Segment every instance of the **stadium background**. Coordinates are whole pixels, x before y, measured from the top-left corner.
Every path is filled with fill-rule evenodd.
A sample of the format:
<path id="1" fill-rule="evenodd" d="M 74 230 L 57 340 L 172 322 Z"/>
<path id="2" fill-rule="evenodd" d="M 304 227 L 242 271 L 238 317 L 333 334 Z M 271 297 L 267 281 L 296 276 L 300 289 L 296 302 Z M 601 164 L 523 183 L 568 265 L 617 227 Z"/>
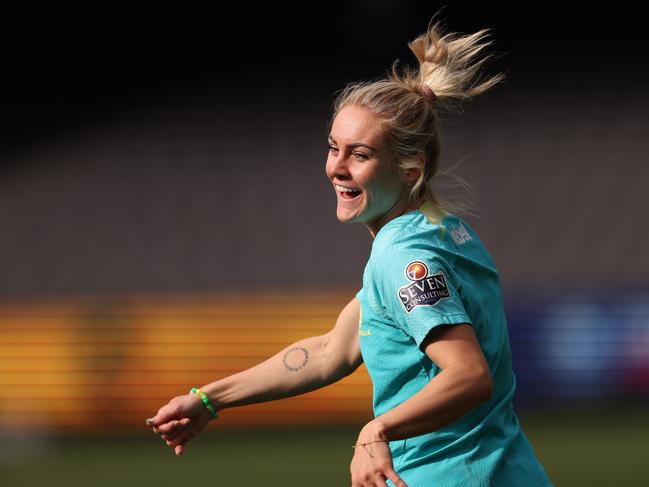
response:
<path id="1" fill-rule="evenodd" d="M 356 433 L 371 416 L 371 386 L 364 367 L 333 386 L 292 398 L 228 410 L 178 459 L 142 423 L 173 395 L 256 364 L 299 339 L 329 331 L 340 309 L 360 286 L 372 239 L 363 225 L 341 225 L 335 218 L 335 196 L 324 174 L 327 127 L 333 93 L 349 81 L 380 77 L 395 59 L 415 63 L 405 43 L 420 34 L 442 4 L 356 1 L 316 3 L 293 19 L 280 4 L 261 8 L 225 7 L 212 17 L 195 11 L 68 16 L 61 12 L 4 19 L 1 30 L 3 62 L 0 173 L 0 485 L 83 485 L 92 476 L 94 485 L 173 484 L 207 478 L 233 485 L 345 485 Z M 629 11 L 522 15 L 502 8 L 444 6 L 441 17 L 449 31 L 470 32 L 492 26 L 495 58 L 486 72 L 506 71 L 507 81 L 444 120 L 442 163 L 473 185 L 478 211 L 465 217 L 490 250 L 500 270 L 518 383 L 515 405 L 527 433 L 556 485 L 643 485 L 649 473 L 646 460 L 649 384 L 649 260 L 647 256 L 649 196 L 646 44 Z M 451 180 L 437 190 L 457 202 L 472 196 Z"/>

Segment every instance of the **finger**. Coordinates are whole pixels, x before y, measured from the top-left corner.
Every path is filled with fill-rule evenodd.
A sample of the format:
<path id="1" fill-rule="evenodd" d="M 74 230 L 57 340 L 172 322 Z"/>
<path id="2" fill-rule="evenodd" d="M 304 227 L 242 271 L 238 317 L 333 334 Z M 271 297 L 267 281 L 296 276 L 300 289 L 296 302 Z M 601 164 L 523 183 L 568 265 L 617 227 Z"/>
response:
<path id="1" fill-rule="evenodd" d="M 172 404 L 168 404 L 159 409 L 158 413 L 154 417 L 146 419 L 145 421 L 147 425 L 157 427 L 161 425 L 177 418 L 178 414 L 178 409 L 177 405 Z"/>
<path id="2" fill-rule="evenodd" d="M 191 423 L 191 418 L 183 418 L 179 420 L 174 420 L 159 426 L 158 431 L 164 434 L 174 434 L 175 431 L 180 430 L 184 427 Z"/>
<path id="3" fill-rule="evenodd" d="M 189 430 L 185 430 L 187 431 L 184 431 L 176 437 L 172 439 L 166 440 L 166 444 L 171 447 L 173 448 L 177 445 L 181 443 L 186 443 L 190 440 L 196 435 L 193 435 Z"/>
<path id="4" fill-rule="evenodd" d="M 406 483 L 401 479 L 395 471 L 391 469 L 386 471 L 385 474 L 396 486 L 397 487 L 408 487 Z"/>
<path id="5" fill-rule="evenodd" d="M 189 429 L 189 423 L 184 423 L 181 421 L 182 422 L 169 433 L 165 434 L 162 434 L 161 437 L 164 440 L 174 440 Z"/>
<path id="6" fill-rule="evenodd" d="M 192 422 L 179 435 L 168 441 L 166 441 L 167 445 L 173 447 L 181 441 L 185 441 L 185 443 L 197 436 L 201 430 L 201 427 L 196 424 L 198 423 Z"/>
<path id="7" fill-rule="evenodd" d="M 172 437 L 176 435 L 180 432 L 187 428 L 192 422 L 190 418 L 183 418 L 179 420 L 175 420 L 170 422 L 165 425 L 161 425 L 157 430 L 162 433 Z"/>
<path id="8" fill-rule="evenodd" d="M 179 423 L 177 420 L 174 420 L 169 422 L 161 424 L 156 427 L 158 433 L 163 434 L 167 434 L 173 431 L 174 429 Z"/>
<path id="9" fill-rule="evenodd" d="M 181 443 L 174 448 L 176 456 L 179 456 L 183 454 L 185 449 L 185 443 Z"/>
<path id="10" fill-rule="evenodd" d="M 160 435 L 161 439 L 167 441 L 167 442 L 176 440 L 179 437 L 184 433 L 186 432 L 186 429 L 183 429 L 179 430 L 174 430 L 172 433 L 168 434 L 164 434 Z"/>
<path id="11" fill-rule="evenodd" d="M 167 446 L 174 448 L 175 446 L 187 438 L 187 432 L 185 431 L 186 432 L 181 432 L 180 434 L 173 438 L 163 438 Z"/>
<path id="12" fill-rule="evenodd" d="M 154 416 L 145 420 L 145 423 L 149 426 L 155 427 L 162 423 L 166 422 L 164 421 L 160 421 L 160 417 L 157 417 L 161 414 L 159 413 Z"/>

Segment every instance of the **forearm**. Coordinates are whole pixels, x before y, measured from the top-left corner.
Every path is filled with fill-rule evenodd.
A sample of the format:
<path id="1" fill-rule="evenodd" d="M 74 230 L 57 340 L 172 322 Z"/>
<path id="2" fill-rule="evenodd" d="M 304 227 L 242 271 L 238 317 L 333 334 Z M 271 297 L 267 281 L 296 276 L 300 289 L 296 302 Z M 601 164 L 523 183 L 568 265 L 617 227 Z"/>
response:
<path id="1" fill-rule="evenodd" d="M 426 386 L 413 396 L 396 407 L 377 417 L 364 428 L 366 436 L 370 436 L 374 438 L 386 438 L 390 441 L 412 437 L 431 432 L 446 426 L 459 419 L 471 410 L 491 398 L 491 384 L 488 370 L 478 373 L 450 367 L 443 370 L 429 382 Z"/>
<path id="2" fill-rule="evenodd" d="M 213 382 L 202 387 L 216 408 L 221 409 L 274 400 L 296 395 L 311 391 L 329 384 L 333 379 L 328 372 L 324 347 L 324 336 L 316 336 L 303 339 L 292 344 L 268 359 L 250 368 Z"/>

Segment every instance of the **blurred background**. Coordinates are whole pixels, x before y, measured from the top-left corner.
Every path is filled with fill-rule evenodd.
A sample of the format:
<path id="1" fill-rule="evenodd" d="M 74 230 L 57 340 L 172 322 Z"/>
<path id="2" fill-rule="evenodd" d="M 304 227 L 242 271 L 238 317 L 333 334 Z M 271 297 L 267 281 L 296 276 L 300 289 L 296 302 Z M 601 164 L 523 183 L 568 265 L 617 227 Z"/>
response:
<path id="1" fill-rule="evenodd" d="M 143 423 L 173 396 L 257 364 L 299 339 L 328 332 L 342 308 L 359 288 L 372 239 L 364 225 L 342 225 L 335 217 L 336 197 L 324 172 L 332 100 L 347 82 L 383 77 L 394 60 L 413 66 L 417 63 L 406 44 L 423 32 L 436 11 L 448 32 L 472 33 L 484 27 L 493 28 L 487 75 L 505 71 L 507 80 L 465 106 L 463 112 L 443 115 L 442 166 L 470 183 L 473 193 L 449 177 L 436 190 L 451 201 L 472 203 L 476 211 L 462 215 L 478 233 L 499 267 L 518 386 L 514 409 L 555 485 L 646 485 L 648 481 L 649 401 L 649 198 L 648 47 L 637 12 L 617 2 L 613 12 L 544 5 L 532 10 L 439 3 L 355 0 L 347 2 L 221 6 L 213 13 L 187 8 L 177 11 L 41 12 L 6 14 L 0 22 L 0 443 L 0 486 L 62 485 L 170 485 L 209 478 L 228 485 L 311 486 L 348 485 L 352 448 L 361 427 L 372 418 L 372 390 L 365 366 L 333 386 L 288 399 L 227 410 L 178 459 Z"/>

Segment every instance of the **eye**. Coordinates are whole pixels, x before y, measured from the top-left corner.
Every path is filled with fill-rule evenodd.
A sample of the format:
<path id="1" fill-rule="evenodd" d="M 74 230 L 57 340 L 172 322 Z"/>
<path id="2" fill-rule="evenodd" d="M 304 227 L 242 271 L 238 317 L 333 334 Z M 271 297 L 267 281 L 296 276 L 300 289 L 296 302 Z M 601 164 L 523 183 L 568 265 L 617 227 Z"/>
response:
<path id="1" fill-rule="evenodd" d="M 369 159 L 369 156 L 363 153 L 357 153 L 359 152 L 355 153 L 354 152 L 354 156 L 362 160 L 366 160 Z"/>
<path id="2" fill-rule="evenodd" d="M 333 152 L 333 151 L 337 151 L 338 150 L 337 148 L 330 145 L 328 145 L 329 150 Z"/>

